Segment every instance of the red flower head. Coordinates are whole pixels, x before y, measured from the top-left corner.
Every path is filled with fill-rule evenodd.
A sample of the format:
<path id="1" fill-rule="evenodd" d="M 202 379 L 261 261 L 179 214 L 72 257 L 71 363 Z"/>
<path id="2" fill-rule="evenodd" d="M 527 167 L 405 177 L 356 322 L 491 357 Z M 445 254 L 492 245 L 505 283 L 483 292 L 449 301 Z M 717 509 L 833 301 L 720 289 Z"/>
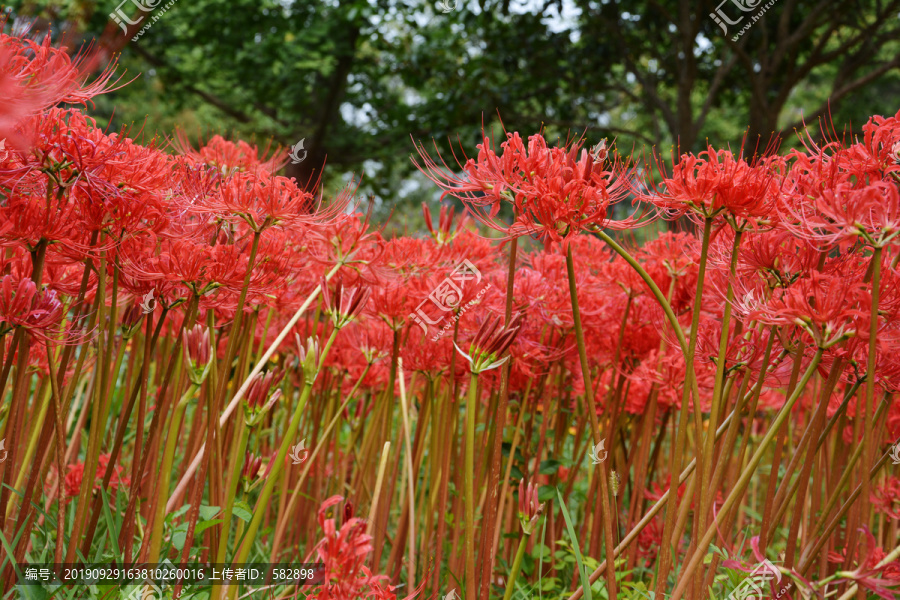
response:
<path id="1" fill-rule="evenodd" d="M 63 483 L 66 496 L 71 497 L 77 496 L 80 492 L 83 479 L 85 466 L 82 461 L 76 464 L 67 466 L 67 472 Z M 110 454 L 99 455 L 98 466 L 94 478 L 94 489 L 99 490 L 109 464 Z M 112 492 L 116 492 L 120 484 L 129 485 L 130 479 L 122 476 L 123 468 L 121 465 L 116 465 L 109 482 L 109 488 Z"/>
<path id="2" fill-rule="evenodd" d="M 438 166 L 421 145 L 417 147 L 423 164 L 414 163 L 447 194 L 463 200 L 472 215 L 480 222 L 505 234 L 506 239 L 533 234 L 543 240 L 561 241 L 565 244 L 580 231 L 595 226 L 622 228 L 632 227 L 638 220 L 633 218 L 615 223 L 608 221 L 610 207 L 627 196 L 632 172 L 616 158 L 611 158 L 604 141 L 588 151 L 579 138 L 562 147 L 550 147 L 542 134 L 530 136 L 527 149 L 518 133 L 508 134 L 499 154 L 492 148 L 492 140 L 486 136 L 478 147 L 478 159 L 469 159 L 461 166 L 466 178 L 457 177 L 443 161 Z M 503 223 L 496 218 L 500 210 L 502 200 L 512 204 L 515 216 L 512 224 Z"/>
<path id="3" fill-rule="evenodd" d="M 743 150 L 736 156 L 729 150 L 716 150 L 710 146 L 697 156 L 690 154 L 683 155 L 673 168 L 671 176 L 667 175 L 661 161 L 659 163 L 664 191 L 642 195 L 639 199 L 647 201 L 664 210 L 668 217 L 675 218 L 685 215 L 697 221 L 722 215 L 734 228 L 743 230 L 748 227 L 769 228 L 776 216 L 775 209 L 784 162 L 782 158 L 775 156 L 760 159 L 754 163 L 748 162 L 742 157 Z"/>
<path id="4" fill-rule="evenodd" d="M 854 242 L 858 239 L 874 247 L 884 247 L 900 233 L 900 196 L 896 183 L 877 181 L 860 189 L 847 181 L 825 189 L 816 196 L 798 198 L 785 206 L 785 225 L 795 235 L 830 247 L 843 242 Z"/>
<path id="5" fill-rule="evenodd" d="M 11 274 L 0 278 L 0 333 L 13 327 L 23 327 L 32 335 L 45 340 L 57 337 L 59 325 L 63 317 L 63 307 L 53 291 L 38 292 L 36 285 L 31 279 L 22 278 L 16 284 Z"/>
<path id="6" fill-rule="evenodd" d="M 110 80 L 114 72 L 116 63 L 112 63 L 89 85 L 87 79 L 97 63 L 97 55 L 90 56 L 83 54 L 72 60 L 65 48 L 53 48 L 48 34 L 41 43 L 21 37 L 13 36 L 0 32 L 0 96 L 4 99 L 0 107 L 0 140 L 5 139 L 17 146 L 24 147 L 26 139 L 14 129 L 17 123 L 30 116 L 61 103 L 73 103 L 86 104 L 92 97 L 113 90 Z"/>
<path id="7" fill-rule="evenodd" d="M 207 143 L 198 150 L 194 150 L 186 135 L 182 130 L 177 130 L 175 144 L 179 151 L 197 164 L 206 164 L 216 169 L 223 175 L 229 175 L 237 171 L 264 171 L 270 173 L 274 173 L 281 169 L 286 162 L 288 153 L 283 149 L 275 151 L 267 158 L 270 148 L 265 148 L 261 155 L 258 148 L 243 141 L 231 142 L 218 135 L 213 136 Z"/>

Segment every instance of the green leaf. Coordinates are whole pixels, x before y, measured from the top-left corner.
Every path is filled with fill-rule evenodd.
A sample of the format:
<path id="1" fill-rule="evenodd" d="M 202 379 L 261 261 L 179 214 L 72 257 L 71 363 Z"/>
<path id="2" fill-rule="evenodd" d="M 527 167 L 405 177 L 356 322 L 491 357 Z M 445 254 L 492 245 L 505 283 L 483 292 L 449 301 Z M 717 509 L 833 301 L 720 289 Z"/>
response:
<path id="1" fill-rule="evenodd" d="M 209 506 L 201 505 L 199 508 L 199 516 L 202 521 L 207 521 L 211 519 L 221 512 L 221 508 L 216 506 Z"/>
<path id="2" fill-rule="evenodd" d="M 584 565 L 575 530 L 560 491 L 557 487 L 557 492 L 563 517 L 572 542 L 572 547 L 575 553 L 579 575 L 582 585 L 585 600 L 592 600 L 592 596 L 591 587 L 588 575 Z"/>
<path id="3" fill-rule="evenodd" d="M 541 462 L 539 469 L 539 473 L 545 475 L 555 474 L 559 467 L 563 464 L 559 461 L 554 459 L 549 459 Z"/>
<path id="4" fill-rule="evenodd" d="M 16 588 L 19 594 L 17 597 L 23 600 L 45 600 L 51 597 L 50 596 L 49 592 L 39 585 L 17 585 Z"/>
<path id="5" fill-rule="evenodd" d="M 252 510 L 249 505 L 245 501 L 241 500 L 234 503 L 233 510 L 233 515 L 238 518 L 248 523 L 252 520 Z"/>
<path id="6" fill-rule="evenodd" d="M 221 519 L 216 519 L 214 520 L 202 521 L 198 523 L 195 529 L 195 536 L 199 534 L 209 528 L 224 521 Z"/>

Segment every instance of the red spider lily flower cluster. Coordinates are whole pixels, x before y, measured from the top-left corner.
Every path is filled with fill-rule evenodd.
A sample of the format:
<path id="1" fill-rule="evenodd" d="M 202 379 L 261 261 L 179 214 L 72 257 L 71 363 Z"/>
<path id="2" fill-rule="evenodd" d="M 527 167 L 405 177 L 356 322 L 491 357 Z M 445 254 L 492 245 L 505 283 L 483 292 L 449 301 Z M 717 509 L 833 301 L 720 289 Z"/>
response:
<path id="1" fill-rule="evenodd" d="M 612 206 L 626 198 L 630 189 L 633 171 L 621 162 L 617 154 L 611 154 L 603 142 L 592 149 L 585 148 L 582 140 L 575 140 L 563 147 L 550 147 L 542 134 L 530 136 L 527 148 L 518 133 L 510 133 L 500 147 L 499 155 L 491 138 L 484 135 L 477 158 L 467 160 L 461 167 L 465 177 L 457 177 L 445 162 L 432 159 L 422 146 L 418 147 L 423 172 L 444 191 L 444 195 L 452 195 L 465 201 L 470 212 L 479 222 L 499 231 L 509 238 L 532 234 L 546 241 L 559 241 L 565 244 L 580 232 L 592 226 L 627 228 L 637 221 L 611 222 L 610 217 Z M 508 224 L 496 219 L 504 202 L 510 204 L 515 216 L 513 222 Z"/>
<path id="2" fill-rule="evenodd" d="M 63 482 L 65 495 L 70 498 L 78 495 L 81 488 L 85 467 L 83 461 L 79 463 L 67 466 L 67 471 Z M 120 465 L 116 465 L 109 483 L 109 489 L 114 493 L 120 485 L 130 486 L 130 478 L 123 476 L 124 467 Z M 97 470 L 94 476 L 95 481 L 93 490 L 100 490 L 101 483 L 110 461 L 110 454 L 100 455 Z"/>
<path id="3" fill-rule="evenodd" d="M 224 496 L 218 476 L 236 489 L 242 476 L 248 502 L 272 480 L 281 486 L 258 513 L 278 555 L 303 547 L 326 565 L 325 583 L 311 592 L 314 598 L 396 597 L 391 578 L 404 570 L 407 526 L 432 537 L 417 547 L 459 547 L 461 533 L 458 418 L 464 389 L 486 452 L 473 486 L 488 518 L 477 520 L 486 565 L 507 550 L 507 539 L 537 525 L 546 488 L 563 482 L 566 498 L 598 498 L 610 477 L 584 479 L 594 423 L 606 427 L 610 471 L 619 474 L 608 520 L 586 505 L 583 542 L 600 564 L 606 523 L 640 528 L 621 557 L 634 574 L 659 566 L 659 554 L 680 565 L 703 560 L 698 528 L 760 527 L 756 507 L 731 498 L 746 465 L 773 457 L 826 453 L 797 461 L 785 491 L 808 464 L 855 468 L 851 478 L 812 476 L 816 493 L 783 500 L 779 481 L 753 479 L 755 488 L 774 488 L 770 513 L 803 513 L 801 544 L 818 558 L 847 545 L 867 522 L 864 511 L 834 514 L 855 502 L 839 480 L 861 486 L 856 496 L 884 522 L 897 520 L 897 480 L 867 479 L 900 431 L 900 209 L 900 116 L 870 119 L 859 142 L 830 141 L 759 157 L 709 147 L 666 168 L 637 170 L 613 148 L 576 139 L 554 147 L 545 135 L 509 133 L 499 148 L 489 136 L 455 171 L 419 147 L 419 166 L 444 194 L 464 203 L 464 217 L 442 203 L 436 224 L 425 206 L 426 234 L 387 236 L 354 208 L 350 189 L 327 201 L 321 191 L 278 174 L 286 155 L 217 136 L 195 149 L 181 132 L 171 148 L 139 143 L 126 131 L 104 132 L 80 108 L 58 108 L 57 102 L 83 103 L 109 87 L 109 73 L 84 86 L 80 64 L 50 47 L 0 35 L 0 96 L 15 102 L 0 106 L 0 137 L 23 141 L 0 146 L 0 416 L 11 460 L 0 472 L 0 510 L 27 524 L 31 504 L 11 505 L 7 496 L 19 481 L 44 481 L 53 452 L 39 452 L 61 431 L 88 431 L 89 443 L 69 443 L 64 491 L 78 500 L 78 527 L 90 522 L 91 499 L 80 483 L 86 470 L 115 491 L 129 482 L 107 452 L 113 446 L 137 483 L 127 499 L 142 529 L 148 506 L 189 505 L 204 494 Z M 398 513 L 382 506 L 369 535 L 361 518 L 372 500 L 378 450 L 393 438 L 401 406 L 415 469 L 427 463 L 429 472 L 382 479 L 381 499 L 390 504 L 404 481 L 413 485 L 400 533 L 384 531 Z M 153 485 L 156 449 L 167 447 L 165 424 L 186 465 L 209 443 L 214 485 L 176 468 L 186 483 L 169 491 Z M 896 587 L 895 566 L 877 566 L 874 549 L 856 566 L 814 564 L 829 576 L 882 594 Z M 683 473 L 674 457 L 696 459 L 688 477 L 703 477 L 702 485 L 680 484 L 673 500 L 678 518 L 642 517 Z M 603 230 L 637 228 L 645 217 L 691 220 L 697 231 L 611 237 Z M 310 468 L 291 469 L 284 447 L 308 439 Z M 805 533 L 825 501 L 834 498 L 822 536 Z M 189 391 L 204 398 L 175 421 L 170 407 Z M 757 537 L 753 559 L 773 555 L 771 535 Z M 616 204 L 628 200 L 637 205 L 633 216 L 618 220 Z M 507 262 L 512 239 L 537 238 Z M 798 550 L 791 577 L 813 572 Z M 878 524 L 879 545 L 890 549 L 891 524 Z M 295 515 L 317 513 L 322 537 Z M 231 541 L 227 531 L 209 528 L 209 541 Z M 560 540 L 561 520 L 548 518 L 547 532 Z M 337 477 L 348 500 L 337 497 L 329 476 Z M 460 572 L 459 556 L 443 557 Z M 244 423 L 229 420 L 242 407 Z"/>

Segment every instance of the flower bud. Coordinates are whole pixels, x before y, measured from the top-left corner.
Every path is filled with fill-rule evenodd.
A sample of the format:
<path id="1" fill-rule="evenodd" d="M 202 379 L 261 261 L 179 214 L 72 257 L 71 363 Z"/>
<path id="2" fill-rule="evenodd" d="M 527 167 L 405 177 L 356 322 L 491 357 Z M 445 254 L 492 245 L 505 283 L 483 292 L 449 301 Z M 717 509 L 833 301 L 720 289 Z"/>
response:
<path id="1" fill-rule="evenodd" d="M 327 282 L 323 279 L 320 284 L 325 305 L 336 328 L 340 329 L 347 325 L 362 312 L 371 294 L 371 289 L 367 286 L 358 286 L 345 290 L 342 281 L 337 281 L 333 294 L 328 289 Z"/>
<path id="2" fill-rule="evenodd" d="M 538 492 L 538 487 L 533 483 L 529 483 L 526 487 L 524 479 L 519 483 L 519 503 L 520 523 L 525 534 L 529 535 L 533 532 L 544 509 L 544 504 L 539 503 Z"/>
<path id="3" fill-rule="evenodd" d="M 506 327 L 500 327 L 500 317 L 490 317 L 482 325 L 473 339 L 468 354 L 464 353 L 457 345 L 457 350 L 463 355 L 470 364 L 471 372 L 479 373 L 496 368 L 503 364 L 508 358 L 502 356 L 512 344 L 519 332 L 522 319 L 521 313 L 517 313 L 510 320 Z"/>
<path id="4" fill-rule="evenodd" d="M 278 384 L 282 378 L 283 374 L 277 371 L 270 371 L 264 375 L 260 373 L 254 376 L 246 394 L 244 406 L 246 424 L 251 427 L 257 425 L 265 414 L 282 395 L 281 389 L 277 388 L 270 394 L 273 386 Z"/>
<path id="5" fill-rule="evenodd" d="M 210 338 L 208 329 L 199 324 L 188 330 L 183 330 L 183 344 L 185 363 L 190 381 L 196 385 L 201 385 L 209 370 L 211 354 Z"/>
<path id="6" fill-rule="evenodd" d="M 249 482 L 252 482 L 258 475 L 262 466 L 261 457 L 255 456 L 252 452 L 247 452 L 245 456 L 242 472 L 242 477 Z"/>
<path id="7" fill-rule="evenodd" d="M 137 331 L 143 319 L 144 313 L 140 304 L 134 303 L 126 309 L 122 317 L 121 327 L 123 339 L 131 339 Z"/>
<path id="8" fill-rule="evenodd" d="M 298 334 L 296 337 L 298 349 L 298 356 L 299 362 L 304 374 L 306 385 L 312 386 L 317 376 L 319 367 L 320 357 L 320 349 L 317 339 L 313 337 L 309 337 L 304 348 Z"/>

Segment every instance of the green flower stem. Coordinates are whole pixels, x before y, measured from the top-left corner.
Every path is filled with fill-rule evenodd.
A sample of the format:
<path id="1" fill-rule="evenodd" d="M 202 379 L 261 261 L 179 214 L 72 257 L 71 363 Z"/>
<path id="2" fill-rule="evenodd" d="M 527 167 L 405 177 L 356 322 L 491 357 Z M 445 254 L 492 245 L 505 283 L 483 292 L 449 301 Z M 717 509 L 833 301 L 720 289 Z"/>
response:
<path id="1" fill-rule="evenodd" d="M 728 281 L 725 304 L 722 319 L 722 328 L 717 359 L 712 402 L 710 410 L 709 422 L 711 426 L 707 433 L 702 455 L 702 468 L 700 472 L 709 478 L 712 474 L 712 461 L 715 450 L 714 427 L 718 422 L 723 396 L 725 367 L 734 292 L 731 280 Z M 707 526 L 712 499 L 716 493 L 715 488 L 701 485 L 701 496 L 700 511 L 698 515 L 698 530 L 702 530 Z M 731 256 L 730 273 L 734 277 L 738 256 L 738 252 L 742 236 L 742 231 L 736 230 Z"/>
<path id="2" fill-rule="evenodd" d="M 872 296 L 866 378 L 866 389 L 863 416 L 865 433 L 862 440 L 863 454 L 863 464 L 861 506 L 859 514 L 867 520 L 869 500 L 869 479 L 865 470 L 869 468 L 872 463 L 873 446 L 872 442 L 874 438 L 872 413 L 874 409 L 875 366 L 876 352 L 876 339 L 878 328 L 878 310 L 880 294 L 882 246 L 875 246 L 872 257 Z M 869 522 L 864 522 L 863 525 L 870 526 Z"/>
<path id="3" fill-rule="evenodd" d="M 226 497 L 226 506 L 222 517 L 223 521 L 222 535 L 220 539 L 215 562 L 221 564 L 225 562 L 230 528 L 237 488 L 240 482 L 244 459 L 248 444 L 251 428 L 247 427 L 243 419 L 238 419 L 237 428 L 238 444 L 233 447 L 231 458 L 231 472 L 229 476 Z M 212 598 L 218 597 L 214 590 Z"/>
<path id="4" fill-rule="evenodd" d="M 223 427 L 247 392 L 255 376 L 260 373 L 271 357 L 321 291 L 318 285 L 308 296 L 304 302 L 284 326 L 281 331 L 247 376 L 222 413 L 219 418 L 219 427 Z M 204 442 L 196 452 L 194 457 L 169 499 L 167 506 L 168 510 L 174 510 L 175 503 L 183 494 L 200 463 L 205 453 L 206 447 Z M 332 268 L 325 276 L 325 280 L 329 281 L 343 264 L 339 263 Z"/>
<path id="5" fill-rule="evenodd" d="M 477 591 L 475 579 L 475 571 L 474 490 L 474 459 L 475 431 L 477 407 L 477 399 L 478 375 L 473 372 L 470 376 L 470 380 L 466 403 L 465 454 L 464 470 L 465 532 L 465 563 L 466 599 L 473 600 L 477 597 Z"/>
<path id="6" fill-rule="evenodd" d="M 294 514 L 296 504 L 301 496 L 300 492 L 308 474 L 312 464 L 323 447 L 327 438 L 331 431 L 340 419 L 342 414 L 356 394 L 359 387 L 371 368 L 372 363 L 368 363 L 361 375 L 343 403 L 339 408 L 321 436 L 319 442 L 306 460 L 304 468 L 293 489 L 287 506 L 282 521 L 278 523 L 270 557 L 270 562 L 274 563 L 278 562 L 278 554 L 285 530 L 290 521 L 289 516 Z M 347 446 L 346 455 L 350 454 L 353 444 Z"/>
<path id="7" fill-rule="evenodd" d="M 698 274 L 697 288 L 695 294 L 689 344 L 682 345 L 686 366 L 686 375 L 691 385 L 685 384 L 683 392 L 674 448 L 669 461 L 669 473 L 680 473 L 686 444 L 689 407 L 689 388 L 697 385 L 693 361 L 696 344 L 705 275 L 712 225 L 712 218 L 706 218 L 704 224 Z M 661 550 L 655 584 L 655 597 L 662 597 L 662 591 L 668 578 L 673 549 L 678 542 L 675 530 L 676 506 L 672 504 L 666 508 Z M 698 437 L 702 431 L 699 406 L 700 397 L 696 388 L 694 392 L 695 408 L 695 426 Z M 701 457 L 697 456 L 698 462 L 698 471 L 697 476 L 701 481 L 705 481 Z M 697 486 L 699 490 L 704 486 Z M 677 327 L 673 322 L 673 328 Z"/>
<path id="8" fill-rule="evenodd" d="M 654 296 L 660 304 L 668 320 L 674 331 L 683 353 L 687 355 L 687 344 L 683 330 L 670 304 L 665 296 L 651 277 L 637 260 L 633 257 L 620 245 L 600 228 L 595 228 L 593 231 L 611 248 L 623 258 L 638 274 L 641 278 L 648 286 Z"/>
<path id="9" fill-rule="evenodd" d="M 284 465 L 284 459 L 298 430 L 304 408 L 310 396 L 315 378 L 308 375 L 298 403 L 287 429 L 284 434 L 272 467 L 260 493 L 254 508 L 252 519 L 246 529 L 243 540 L 237 552 L 233 563 L 237 565 L 245 563 L 252 547 L 263 518 L 267 510 L 275 485 L 279 481 Z M 335 328 L 320 355 L 319 370 L 324 362 L 339 330 Z M 230 586 L 229 591 L 232 598 L 237 586 Z"/>
<path id="10" fill-rule="evenodd" d="M 158 563 L 159 560 L 165 514 L 166 499 L 168 495 L 175 452 L 177 446 L 178 436 L 183 416 L 188 405 L 196 393 L 200 386 L 192 382 L 176 406 L 171 419 L 157 489 L 156 511 L 153 519 L 147 563 Z"/>
<path id="11" fill-rule="evenodd" d="M 596 404 L 590 367 L 588 362 L 579 306 L 578 302 L 572 245 L 569 245 L 566 254 L 566 264 L 575 333 L 585 390 L 585 404 L 584 408 L 589 415 L 593 442 L 595 446 L 601 443 L 600 432 L 596 411 Z M 606 552 L 608 557 L 614 557 L 615 542 L 613 535 L 613 524 L 612 509 L 609 496 L 607 473 L 603 461 L 597 467 L 597 474 L 600 486 L 601 514 Z M 617 594 L 614 558 L 610 562 L 611 568 L 607 569 L 605 573 L 609 600 L 616 600 Z"/>
<path id="12" fill-rule="evenodd" d="M 521 566 L 529 536 L 523 533 L 520 539 L 516 554 L 512 565 L 503 600 L 511 600 L 513 592 L 515 587 L 515 583 L 521 570 Z"/>
<path id="13" fill-rule="evenodd" d="M 774 420 L 771 426 L 730 492 L 719 512 L 721 514 L 727 514 L 735 503 L 742 497 L 765 452 L 790 414 L 793 407 L 814 374 L 825 350 L 819 348 L 813 358 L 799 383 Z M 706 553 L 709 544 L 717 531 L 717 523 L 713 522 L 707 529 L 690 560 L 682 570 L 680 580 L 670 600 L 680 600 L 684 593 L 693 572 L 697 567 Z"/>

